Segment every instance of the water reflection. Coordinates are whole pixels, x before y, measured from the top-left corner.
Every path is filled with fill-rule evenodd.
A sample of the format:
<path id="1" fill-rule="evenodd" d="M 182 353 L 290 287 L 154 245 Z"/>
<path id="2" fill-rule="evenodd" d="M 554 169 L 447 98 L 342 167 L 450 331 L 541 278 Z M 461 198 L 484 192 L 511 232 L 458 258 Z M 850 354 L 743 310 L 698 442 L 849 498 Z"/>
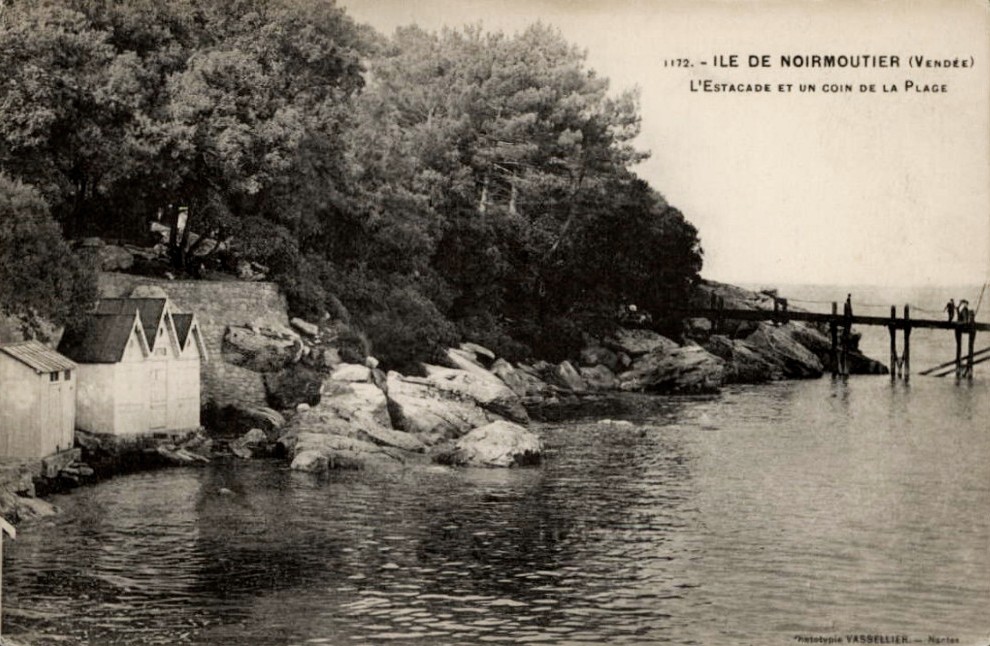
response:
<path id="1" fill-rule="evenodd" d="M 46 525 L 24 528 L 5 556 L 5 630 L 35 644 L 446 643 L 732 643 L 790 643 L 794 632 L 860 631 L 977 636 L 983 628 L 990 583 L 974 574 L 990 572 L 990 523 L 983 512 L 990 503 L 986 394 L 920 380 L 909 392 L 882 379 L 848 379 L 731 388 L 718 397 L 670 399 L 627 398 L 576 422 L 551 424 L 543 430 L 553 458 L 537 470 L 453 470 L 435 467 L 384 473 L 338 473 L 322 480 L 290 472 L 279 463 L 235 462 L 122 477 L 59 499 L 67 513 Z M 628 423 L 598 423 L 605 415 Z"/>

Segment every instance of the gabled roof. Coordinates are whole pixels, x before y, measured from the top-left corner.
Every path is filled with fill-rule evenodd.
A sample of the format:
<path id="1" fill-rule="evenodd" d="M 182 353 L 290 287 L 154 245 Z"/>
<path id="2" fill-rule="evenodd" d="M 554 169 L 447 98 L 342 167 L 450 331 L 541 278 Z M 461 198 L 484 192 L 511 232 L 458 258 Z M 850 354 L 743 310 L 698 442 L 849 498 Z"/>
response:
<path id="1" fill-rule="evenodd" d="M 150 348 L 154 350 L 157 334 L 157 329 L 166 310 L 167 298 L 106 298 L 100 300 L 97 306 L 96 314 L 110 314 L 121 315 L 130 314 L 135 311 L 139 313 L 144 329 L 144 333 Z"/>
<path id="2" fill-rule="evenodd" d="M 204 342 L 202 336 L 198 322 L 194 314 L 172 312 L 172 319 L 178 338 L 180 348 L 180 352 L 184 353 L 188 348 L 190 343 L 194 343 L 198 346 L 200 360 L 204 362 L 208 361 L 208 353 Z"/>
<path id="3" fill-rule="evenodd" d="M 122 359 L 128 342 L 132 334 L 137 334 L 144 350 L 148 354 L 148 344 L 143 332 L 142 321 L 138 311 L 128 314 L 95 314 L 90 317 L 84 326 L 67 329 L 59 345 L 59 351 L 80 363 L 117 363 Z"/>
<path id="4" fill-rule="evenodd" d="M 67 357 L 35 340 L 0 345 L 0 352 L 8 355 L 33 369 L 38 373 L 55 372 L 65 370 L 75 369 L 77 365 Z"/>
<path id="5" fill-rule="evenodd" d="M 185 348 L 187 339 L 193 322 L 193 314 L 179 313 L 173 313 L 172 317 L 175 327 L 179 345 L 183 349 Z"/>

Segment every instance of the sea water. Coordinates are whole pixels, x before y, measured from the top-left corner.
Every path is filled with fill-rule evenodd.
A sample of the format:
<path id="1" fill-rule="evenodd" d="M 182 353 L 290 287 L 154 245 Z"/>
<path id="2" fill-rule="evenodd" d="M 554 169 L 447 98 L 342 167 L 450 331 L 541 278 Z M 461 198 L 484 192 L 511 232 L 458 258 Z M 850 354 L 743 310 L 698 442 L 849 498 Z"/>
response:
<path id="1" fill-rule="evenodd" d="M 120 477 L 55 498 L 62 515 L 23 526 L 4 550 L 4 633 L 31 644 L 472 644 L 481 643 L 796 644 L 874 636 L 918 643 L 986 644 L 990 638 L 990 373 L 984 363 L 972 382 L 916 376 L 907 383 L 869 376 L 730 387 L 713 397 L 617 397 L 607 410 L 580 412 L 566 421 L 537 425 L 549 448 L 543 467 L 509 470 L 419 468 L 393 473 L 339 472 L 324 478 L 291 472 L 279 461 L 231 461 Z M 950 359 L 955 344 L 949 331 L 918 330 L 911 336 L 915 370 Z M 864 330 L 864 348 L 886 362 L 887 331 Z M 863 289 L 853 293 L 853 306 L 867 302 Z"/>

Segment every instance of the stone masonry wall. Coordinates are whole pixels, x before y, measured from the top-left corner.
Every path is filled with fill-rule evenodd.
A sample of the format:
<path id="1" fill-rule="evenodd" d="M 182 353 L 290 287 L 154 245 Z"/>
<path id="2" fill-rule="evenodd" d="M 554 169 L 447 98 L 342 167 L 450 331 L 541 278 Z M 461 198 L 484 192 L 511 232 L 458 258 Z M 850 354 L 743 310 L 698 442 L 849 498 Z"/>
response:
<path id="1" fill-rule="evenodd" d="M 162 288 L 168 295 L 176 311 L 196 314 L 209 357 L 201 366 L 202 383 L 201 400 L 220 404 L 265 405 L 265 391 L 262 374 L 224 362 L 221 352 L 223 336 L 228 325 L 289 326 L 285 299 L 274 283 L 260 282 L 183 280 L 169 280 L 115 273 L 101 273 L 99 280 L 100 296 L 113 297 L 127 296 L 137 285 L 154 285 Z"/>

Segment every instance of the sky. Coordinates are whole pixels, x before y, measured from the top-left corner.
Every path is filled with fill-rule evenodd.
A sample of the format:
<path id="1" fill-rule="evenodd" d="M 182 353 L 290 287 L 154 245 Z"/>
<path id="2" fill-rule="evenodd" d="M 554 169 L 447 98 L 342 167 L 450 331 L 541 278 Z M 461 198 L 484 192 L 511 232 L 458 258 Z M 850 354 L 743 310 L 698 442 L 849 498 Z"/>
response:
<path id="1" fill-rule="evenodd" d="M 990 277 L 990 4 L 982 0 L 938 0 L 903 2 L 700 0 L 339 0 L 351 16 L 389 35 L 397 27 L 414 23 L 431 30 L 480 23 L 486 30 L 516 33 L 537 20 L 557 26 L 566 39 L 588 50 L 588 66 L 610 79 L 613 91 L 639 88 L 642 127 L 637 144 L 652 155 L 634 169 L 698 227 L 705 253 L 704 277 L 738 283 L 920 285 L 981 284 Z M 799 69 L 782 67 L 781 56 L 812 55 L 897 56 L 899 64 L 880 67 Z M 700 92 L 704 80 L 711 84 L 771 84 L 770 93 Z M 917 68 L 910 66 L 911 56 L 966 61 L 968 68 Z M 822 85 L 853 86 L 852 92 L 824 92 Z M 727 65 L 735 54 L 737 67 L 715 67 L 715 56 Z M 687 59 L 692 67 L 674 67 L 673 59 Z M 799 92 L 801 84 L 815 84 L 816 92 Z M 943 92 L 917 91 L 927 86 L 945 87 Z M 791 92 L 780 92 L 780 84 L 792 84 Z"/>

